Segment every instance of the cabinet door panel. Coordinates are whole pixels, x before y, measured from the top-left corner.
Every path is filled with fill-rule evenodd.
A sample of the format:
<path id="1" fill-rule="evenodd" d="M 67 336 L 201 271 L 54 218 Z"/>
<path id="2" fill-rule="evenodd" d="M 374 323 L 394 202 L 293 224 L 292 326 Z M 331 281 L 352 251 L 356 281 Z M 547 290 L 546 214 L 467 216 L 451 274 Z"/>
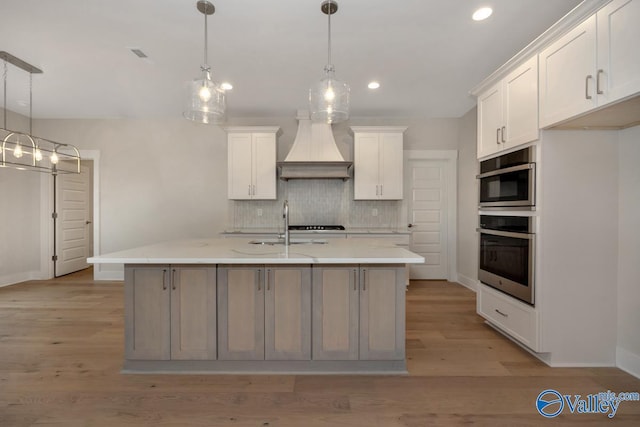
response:
<path id="1" fill-rule="evenodd" d="M 404 359 L 404 312 L 405 300 L 404 269 L 393 267 L 367 267 L 361 269 L 360 318 L 360 360 L 399 360 Z"/>
<path id="2" fill-rule="evenodd" d="M 261 268 L 243 267 L 218 267 L 218 302 L 219 316 L 218 347 L 220 360 L 264 360 L 264 288 Z"/>
<path id="3" fill-rule="evenodd" d="M 638 45 L 640 38 L 640 0 L 614 0 L 603 8 L 597 14 L 598 42 L 598 69 L 602 71 L 598 77 L 601 88 L 603 93 L 598 95 L 598 104 L 601 105 L 621 99 L 633 94 L 640 92 L 640 49 Z"/>
<path id="4" fill-rule="evenodd" d="M 180 267 L 172 268 L 171 305 L 171 358 L 182 360 L 214 360 L 216 356 L 216 286 L 215 267 Z"/>
<path id="5" fill-rule="evenodd" d="M 253 199 L 276 199 L 276 151 L 275 134 L 263 133 L 255 133 L 253 136 L 253 164 L 254 176 L 253 180 L 254 190 Z"/>
<path id="6" fill-rule="evenodd" d="M 387 200 L 399 200 L 403 198 L 403 135 L 398 133 L 380 133 L 380 157 L 379 161 L 380 167 L 380 198 Z"/>
<path id="7" fill-rule="evenodd" d="M 354 200 L 374 200 L 379 198 L 379 137 L 377 133 L 375 134 L 356 134 L 354 144 Z"/>
<path id="8" fill-rule="evenodd" d="M 335 266 L 313 267 L 313 360 L 358 360 L 358 271 L 356 267 Z"/>
<path id="9" fill-rule="evenodd" d="M 478 97 L 478 146 L 477 157 L 480 158 L 495 153 L 501 149 L 501 136 L 498 131 L 503 125 L 503 112 L 502 85 L 500 82 Z"/>
<path id="10" fill-rule="evenodd" d="M 228 139 L 228 199 L 251 199 L 252 195 L 252 141 L 251 134 L 247 133 L 240 133 L 236 134 L 229 134 Z"/>
<path id="11" fill-rule="evenodd" d="M 125 270 L 125 348 L 126 358 L 133 360 L 170 360 L 170 314 L 169 267 L 126 265 Z"/>
<path id="12" fill-rule="evenodd" d="M 562 37 L 546 49 L 539 55 L 540 77 L 540 126 L 545 127 L 555 124 L 594 108 L 597 100 L 596 91 L 596 19 L 594 15 Z"/>
<path id="13" fill-rule="evenodd" d="M 511 147 L 538 139 L 539 130 L 538 125 L 538 57 L 534 56 L 507 76 L 504 81 L 504 137 L 507 147 Z"/>
<path id="14" fill-rule="evenodd" d="M 282 267 L 272 266 L 267 269 L 267 277 L 265 299 L 265 360 L 309 360 L 311 355 L 311 269 L 307 267 Z"/>

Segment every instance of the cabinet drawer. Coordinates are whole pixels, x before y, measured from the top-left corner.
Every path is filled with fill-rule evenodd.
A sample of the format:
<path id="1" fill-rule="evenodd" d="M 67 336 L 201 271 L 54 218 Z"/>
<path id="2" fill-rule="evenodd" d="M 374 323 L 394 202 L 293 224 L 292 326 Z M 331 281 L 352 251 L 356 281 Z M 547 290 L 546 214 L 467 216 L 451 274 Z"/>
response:
<path id="1" fill-rule="evenodd" d="M 533 350 L 537 350 L 537 313 L 535 309 L 526 305 L 498 292 L 488 288 L 484 285 L 480 285 L 478 295 L 477 310 L 479 314 L 491 323 L 515 339 Z"/>

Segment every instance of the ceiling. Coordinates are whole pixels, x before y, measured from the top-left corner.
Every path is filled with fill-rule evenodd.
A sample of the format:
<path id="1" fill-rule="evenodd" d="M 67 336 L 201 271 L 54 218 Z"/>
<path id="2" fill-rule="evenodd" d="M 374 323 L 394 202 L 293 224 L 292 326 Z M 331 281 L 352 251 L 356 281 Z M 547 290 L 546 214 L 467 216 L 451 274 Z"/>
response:
<path id="1" fill-rule="evenodd" d="M 204 45 L 204 17 L 196 8 L 196 0 L 1 0 L 0 49 L 44 70 L 43 74 L 33 74 L 33 118 L 155 118 L 180 117 L 184 98 L 184 82 L 199 77 Z M 355 117 L 460 117 L 476 103 L 467 92 L 580 2 L 576 0 L 409 0 L 398 1 L 338 0 L 339 10 L 332 18 L 332 56 L 338 78 L 351 84 L 351 115 Z M 211 0 L 217 10 L 209 19 L 209 60 L 215 80 L 232 82 L 234 88 L 227 93 L 228 117 L 263 117 L 294 116 L 297 109 L 306 108 L 310 83 L 322 78 L 327 56 L 327 17 L 320 10 L 321 0 Z M 29 74 L 10 65 L 7 80 L 8 109 L 29 115 Z M 493 7 L 494 15 L 482 22 L 471 21 L 472 11 L 487 4 Z M 375 91 L 367 89 L 367 83 L 375 78 L 382 86 Z M 140 48 L 149 58 L 139 59 L 129 48 Z"/>

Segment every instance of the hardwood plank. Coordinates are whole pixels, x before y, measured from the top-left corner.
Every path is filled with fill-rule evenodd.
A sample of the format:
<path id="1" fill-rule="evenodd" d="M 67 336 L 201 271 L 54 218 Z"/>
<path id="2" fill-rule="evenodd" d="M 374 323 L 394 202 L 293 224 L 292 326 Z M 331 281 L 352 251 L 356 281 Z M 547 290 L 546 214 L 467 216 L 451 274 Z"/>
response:
<path id="1" fill-rule="evenodd" d="M 602 391 L 640 391 L 640 380 L 614 368 L 550 368 L 487 326 L 475 313 L 475 294 L 462 286 L 440 281 L 412 282 L 407 293 L 407 320 L 406 349 L 409 376 L 290 375 L 121 375 L 124 342 L 123 321 L 123 285 L 119 282 L 92 282 L 90 272 L 84 272 L 49 281 L 33 281 L 0 289 L 0 426 L 220 426 L 305 427 L 354 426 L 409 427 L 462 425 L 501 426 L 537 426 L 543 424 L 638 426 L 640 422 L 640 402 L 622 402 L 613 421 L 602 415 L 574 415 L 565 413 L 553 420 L 545 420 L 534 409 L 535 398 L 543 389 L 552 388 L 564 393 L 585 395 Z"/>

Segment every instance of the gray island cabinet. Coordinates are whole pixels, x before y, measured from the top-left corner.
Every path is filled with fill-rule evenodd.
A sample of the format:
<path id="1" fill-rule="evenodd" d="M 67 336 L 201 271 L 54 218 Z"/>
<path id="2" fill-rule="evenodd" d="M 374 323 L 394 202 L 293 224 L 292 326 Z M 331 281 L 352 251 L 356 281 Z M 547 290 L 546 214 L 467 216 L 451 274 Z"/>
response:
<path id="1" fill-rule="evenodd" d="M 299 373 L 406 373 L 405 350 L 405 314 L 406 264 L 422 262 L 422 258 L 402 248 L 379 242 L 350 242 L 340 238 L 322 245 L 301 245 L 295 248 L 278 245 L 258 247 L 226 238 L 161 244 L 94 257 L 90 261 L 96 263 L 122 263 L 125 267 L 125 351 L 124 372 Z"/>

